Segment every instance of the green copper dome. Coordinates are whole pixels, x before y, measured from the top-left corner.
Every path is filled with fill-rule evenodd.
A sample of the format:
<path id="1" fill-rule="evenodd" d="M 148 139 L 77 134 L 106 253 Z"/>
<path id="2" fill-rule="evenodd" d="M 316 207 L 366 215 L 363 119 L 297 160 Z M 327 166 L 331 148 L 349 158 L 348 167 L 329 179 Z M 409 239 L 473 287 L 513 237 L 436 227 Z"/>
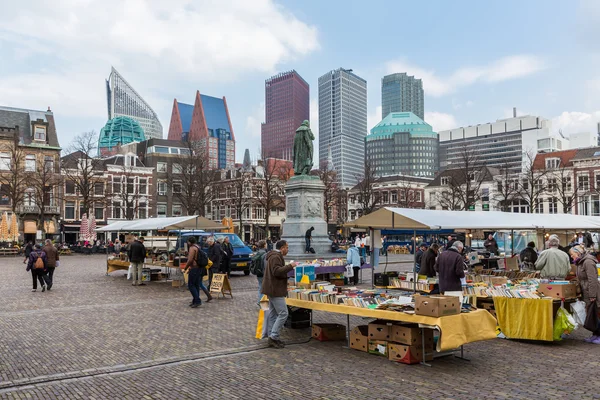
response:
<path id="1" fill-rule="evenodd" d="M 143 130 L 139 123 L 133 119 L 128 117 L 120 116 L 112 119 L 108 120 L 104 127 L 100 130 L 99 146 L 101 154 L 104 152 L 109 151 L 118 146 L 134 142 L 140 142 L 145 140 L 145 135 Z"/>
<path id="2" fill-rule="evenodd" d="M 435 138 L 437 137 L 437 133 L 433 132 L 432 127 L 417 116 L 410 112 L 391 112 L 384 119 L 371 129 L 370 135 L 366 136 L 367 140 L 383 138 L 387 137 L 391 138 L 394 133 L 401 132 L 408 132 L 412 136 L 416 137 Z"/>

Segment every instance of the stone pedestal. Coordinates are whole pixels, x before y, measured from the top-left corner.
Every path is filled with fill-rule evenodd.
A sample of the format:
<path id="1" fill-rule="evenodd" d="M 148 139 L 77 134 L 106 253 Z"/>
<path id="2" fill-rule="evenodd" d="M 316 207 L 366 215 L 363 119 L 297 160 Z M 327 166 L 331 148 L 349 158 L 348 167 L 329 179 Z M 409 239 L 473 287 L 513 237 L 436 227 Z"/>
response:
<path id="1" fill-rule="evenodd" d="M 289 246 L 289 253 L 288 258 L 298 255 L 304 255 L 305 251 L 305 233 L 309 228 L 314 227 L 311 244 L 316 253 L 314 257 L 330 253 L 331 249 L 331 242 L 328 237 L 327 224 L 323 217 L 323 194 L 326 188 L 318 176 L 301 175 L 292 177 L 285 186 L 286 202 L 286 219 L 283 225 L 283 231 L 282 238 L 288 242 Z"/>

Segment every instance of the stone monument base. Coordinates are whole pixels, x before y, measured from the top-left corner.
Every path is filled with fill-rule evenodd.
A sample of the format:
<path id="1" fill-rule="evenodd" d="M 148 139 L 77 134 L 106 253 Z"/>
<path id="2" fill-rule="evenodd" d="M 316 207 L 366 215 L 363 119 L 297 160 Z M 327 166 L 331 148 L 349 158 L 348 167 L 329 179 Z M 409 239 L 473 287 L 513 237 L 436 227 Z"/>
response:
<path id="1" fill-rule="evenodd" d="M 305 254 L 305 235 L 307 230 L 314 227 L 310 246 L 315 250 L 314 258 L 331 254 L 331 244 L 327 230 L 327 224 L 323 218 L 323 194 L 326 188 L 317 176 L 301 175 L 292 177 L 285 186 L 286 198 L 286 219 L 283 225 L 283 231 L 282 238 L 288 242 L 289 248 L 288 258 Z"/>

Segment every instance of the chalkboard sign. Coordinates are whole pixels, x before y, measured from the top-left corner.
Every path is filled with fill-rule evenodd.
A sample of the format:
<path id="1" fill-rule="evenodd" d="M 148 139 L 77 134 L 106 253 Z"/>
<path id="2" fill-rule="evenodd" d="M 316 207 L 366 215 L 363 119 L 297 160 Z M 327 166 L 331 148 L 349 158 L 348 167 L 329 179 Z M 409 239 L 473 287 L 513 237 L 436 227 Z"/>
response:
<path id="1" fill-rule="evenodd" d="M 231 287 L 227 274 L 214 274 L 210 288 L 210 293 L 217 293 L 217 299 L 219 295 L 224 295 L 222 296 L 229 295 L 233 298 L 232 294 Z"/>

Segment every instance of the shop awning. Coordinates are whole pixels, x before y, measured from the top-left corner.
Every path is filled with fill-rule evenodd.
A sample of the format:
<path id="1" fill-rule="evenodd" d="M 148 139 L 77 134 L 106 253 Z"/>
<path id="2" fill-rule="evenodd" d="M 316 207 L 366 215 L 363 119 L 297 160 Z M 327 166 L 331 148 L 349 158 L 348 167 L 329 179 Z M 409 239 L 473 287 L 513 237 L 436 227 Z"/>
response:
<path id="1" fill-rule="evenodd" d="M 221 230 L 227 228 L 220 224 L 212 221 L 206 218 L 199 216 L 185 216 L 183 217 L 170 217 L 152 218 L 140 220 L 123 221 L 119 221 L 97 229 L 98 232 L 106 232 L 123 231 L 127 232 L 138 231 L 165 230 L 190 229 L 213 230 Z"/>
<path id="2" fill-rule="evenodd" d="M 539 229 L 552 230 L 575 229 L 600 230 L 600 217 L 583 216 L 564 214 L 532 214 L 512 213 L 493 211 L 453 211 L 397 208 L 386 207 L 345 224 L 346 227 L 359 227 L 364 228 L 371 227 L 377 229 L 428 229 L 432 230 L 447 229 L 459 229 L 530 230 Z"/>

